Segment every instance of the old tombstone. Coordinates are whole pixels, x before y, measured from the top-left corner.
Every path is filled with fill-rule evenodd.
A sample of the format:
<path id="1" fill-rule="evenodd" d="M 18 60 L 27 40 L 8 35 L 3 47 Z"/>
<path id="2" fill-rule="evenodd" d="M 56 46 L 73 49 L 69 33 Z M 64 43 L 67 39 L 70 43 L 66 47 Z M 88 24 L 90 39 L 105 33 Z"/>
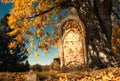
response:
<path id="1" fill-rule="evenodd" d="M 61 61 L 60 63 L 61 67 L 75 68 L 76 67 L 83 67 L 85 66 L 87 62 L 86 57 L 86 53 L 85 49 L 86 51 L 85 44 L 85 32 L 83 23 L 82 23 L 78 17 L 74 16 L 70 16 L 68 17 L 61 22 L 59 28 L 60 26 L 60 34 L 61 32 L 60 39 L 61 37 L 60 41 L 61 45 L 60 43 L 60 61 Z"/>
<path id="2" fill-rule="evenodd" d="M 33 71 L 30 71 L 27 76 L 27 77 L 26 81 L 38 81 L 37 78 L 37 74 L 34 74 Z"/>
<path id="3" fill-rule="evenodd" d="M 53 69 L 59 71 L 60 69 L 60 58 L 59 57 L 55 57 L 53 61 L 53 67 L 54 65 Z"/>

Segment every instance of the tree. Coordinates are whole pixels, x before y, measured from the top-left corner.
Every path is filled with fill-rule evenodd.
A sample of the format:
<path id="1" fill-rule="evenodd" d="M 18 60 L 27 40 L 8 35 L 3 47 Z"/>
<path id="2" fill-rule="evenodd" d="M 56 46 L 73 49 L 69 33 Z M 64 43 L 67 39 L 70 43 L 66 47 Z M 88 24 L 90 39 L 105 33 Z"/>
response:
<path id="1" fill-rule="evenodd" d="M 36 34 L 36 39 L 40 40 L 39 44 L 38 44 L 41 49 L 45 51 L 48 50 L 49 47 L 56 43 L 59 39 L 59 33 L 54 25 L 66 16 L 61 15 L 60 13 L 61 9 L 65 9 L 66 13 L 70 8 L 70 7 L 74 7 L 77 10 L 79 17 L 85 26 L 85 34 L 86 52 L 88 61 L 88 65 L 92 65 L 92 67 L 98 66 L 96 67 L 107 66 L 111 66 L 115 65 L 116 61 L 112 48 L 111 42 L 112 28 L 111 20 L 112 6 L 112 0 L 21 0 L 23 1 L 17 0 L 11 0 L 11 1 L 13 4 L 13 8 L 10 13 L 10 17 L 7 19 L 9 20 L 8 23 L 13 31 L 8 34 L 11 35 L 16 35 L 22 37 L 23 35 L 25 36 L 29 35 Z M 53 29 L 52 36 L 50 33 L 46 32 L 44 32 L 44 28 L 49 27 L 49 25 L 53 25 Z M 29 30 L 30 26 L 31 27 L 34 26 L 36 30 L 34 32 Z M 18 39 L 16 43 L 20 41 L 22 39 Z M 116 1 L 118 4 L 119 0 L 118 0 L 113 0 Z M 104 55 L 105 59 L 101 58 L 102 55 L 103 57 Z M 58 16 L 57 20 L 56 21 L 55 17 Z"/>
<path id="2" fill-rule="evenodd" d="M 29 71 L 30 69 L 30 65 L 28 61 L 28 59 L 25 63 L 25 71 Z"/>
<path id="3" fill-rule="evenodd" d="M 42 66 L 42 71 L 50 71 L 51 70 L 50 65 L 46 65 Z"/>
<path id="4" fill-rule="evenodd" d="M 31 66 L 31 68 L 30 69 L 34 71 L 42 71 L 42 66 L 38 64 Z"/>
<path id="5" fill-rule="evenodd" d="M 7 21 L 7 16 L 8 18 L 9 14 L 6 14 L 5 17 L 0 20 L 0 63 L 1 61 L 0 67 L 0 71 L 19 71 L 19 68 L 21 67 L 18 67 L 19 65 L 20 64 L 27 59 L 28 55 L 27 57 L 28 53 L 27 50 L 25 46 L 25 43 L 23 42 L 19 42 L 21 43 L 17 44 L 15 48 L 9 48 L 8 45 L 9 45 L 11 41 L 16 40 L 13 38 L 17 37 L 15 35 L 13 36 L 8 36 L 8 35 L 7 33 L 11 31 L 12 31 L 9 27 L 7 23 L 8 19 Z"/>

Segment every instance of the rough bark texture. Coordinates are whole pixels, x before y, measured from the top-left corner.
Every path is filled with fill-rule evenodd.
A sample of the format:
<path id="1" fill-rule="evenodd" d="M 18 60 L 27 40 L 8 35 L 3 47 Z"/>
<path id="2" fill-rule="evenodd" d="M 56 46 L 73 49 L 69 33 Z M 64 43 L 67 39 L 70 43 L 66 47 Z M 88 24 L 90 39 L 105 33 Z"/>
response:
<path id="1" fill-rule="evenodd" d="M 111 22 L 112 24 L 111 19 L 111 13 L 112 9 L 111 11 L 112 7 L 112 0 L 102 0 L 104 1 L 98 0 L 94 0 L 94 10 L 99 22 L 101 27 L 103 31 L 106 35 L 106 38 L 107 36 L 108 40 L 111 40 L 112 28 Z"/>
<path id="2" fill-rule="evenodd" d="M 111 20 L 110 16 L 111 14 L 111 6 L 112 0 L 94 0 L 94 8 L 91 6 L 88 0 L 76 0 L 76 2 L 74 2 L 74 6 L 77 10 L 79 16 L 83 23 L 84 23 L 86 32 L 86 43 L 87 47 L 86 49 L 88 57 L 88 62 L 91 68 L 92 67 L 104 67 L 112 65 L 116 65 L 114 64 L 113 64 L 115 60 L 114 58 L 114 54 L 112 50 L 111 41 L 111 35 L 112 31 Z"/>

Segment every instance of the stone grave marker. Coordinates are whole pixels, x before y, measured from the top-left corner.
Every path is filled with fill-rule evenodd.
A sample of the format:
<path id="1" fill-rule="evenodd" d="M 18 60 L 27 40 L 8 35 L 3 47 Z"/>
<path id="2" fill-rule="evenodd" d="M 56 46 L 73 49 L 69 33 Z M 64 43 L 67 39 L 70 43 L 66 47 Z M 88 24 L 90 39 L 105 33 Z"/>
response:
<path id="1" fill-rule="evenodd" d="M 87 61 L 86 58 L 85 39 L 85 33 L 84 26 L 81 20 L 78 18 L 74 16 L 69 16 L 60 23 L 60 28 L 59 26 L 61 34 L 60 37 L 61 38 L 60 41 L 60 55 L 61 67 L 71 67 L 73 68 L 76 67 L 74 68 L 79 67 L 83 67 L 85 66 Z"/>
<path id="2" fill-rule="evenodd" d="M 35 74 L 31 71 L 30 71 L 27 76 L 27 77 L 26 81 L 38 81 L 37 78 L 37 74 Z"/>

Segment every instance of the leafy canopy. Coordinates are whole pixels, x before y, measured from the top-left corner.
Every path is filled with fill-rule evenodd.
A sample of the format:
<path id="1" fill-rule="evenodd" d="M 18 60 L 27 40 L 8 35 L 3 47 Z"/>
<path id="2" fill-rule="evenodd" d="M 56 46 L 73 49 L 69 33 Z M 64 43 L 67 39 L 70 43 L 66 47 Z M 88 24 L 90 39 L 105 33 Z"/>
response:
<path id="1" fill-rule="evenodd" d="M 38 47 L 40 48 L 47 53 L 47 51 L 49 47 L 54 45 L 59 39 L 58 32 L 59 34 L 57 27 L 55 26 L 57 23 L 62 17 L 63 16 L 59 16 L 59 18 L 57 21 L 55 13 L 56 14 L 58 14 L 60 10 L 58 12 L 59 6 L 60 8 L 59 4 L 64 0 L 21 0 L 23 1 L 19 0 L 1 0 L 5 3 L 9 2 L 13 3 L 13 7 L 10 12 L 10 17 L 8 17 L 8 23 L 10 27 L 13 31 L 7 34 L 11 35 L 9 36 L 16 35 L 17 35 L 15 39 L 14 40 L 16 41 L 11 42 L 9 45 L 10 48 L 12 48 L 16 47 L 16 43 L 17 45 L 23 38 L 26 39 L 27 42 L 30 42 L 30 47 L 32 48 L 34 43 L 34 39 L 33 36 L 35 33 L 36 38 L 38 41 Z M 52 32 L 46 32 L 45 29 L 49 27 L 52 26 Z M 28 41 L 27 37 L 31 39 Z M 34 31 L 33 29 L 34 26 Z"/>
<path id="2" fill-rule="evenodd" d="M 60 14 L 61 10 L 60 10 L 61 8 L 66 6 L 66 8 L 69 8 L 65 5 L 62 4 L 69 4 L 70 1 L 75 1 L 73 0 L 40 0 L 2 0 L 3 3 L 6 3 L 11 2 L 13 5 L 13 7 L 10 12 L 10 17 L 8 17 L 9 22 L 8 23 L 11 28 L 13 31 L 7 34 L 11 35 L 9 36 L 16 35 L 17 35 L 15 39 L 14 40 L 16 41 L 11 42 L 9 46 L 10 48 L 14 48 L 18 42 L 19 43 L 23 38 L 28 42 L 30 42 L 30 48 L 32 48 L 34 43 L 34 38 L 32 37 L 35 33 L 36 38 L 38 41 L 38 47 L 42 49 L 43 51 L 47 52 L 47 51 L 49 47 L 54 45 L 59 39 L 59 33 L 57 28 L 56 25 L 62 18 L 66 17 L 66 15 L 62 15 Z M 115 12 L 120 8 L 117 6 L 120 2 L 119 0 L 113 0 L 113 13 L 119 18 L 118 12 Z M 48 32 L 45 31 L 45 28 L 51 27 L 49 26 L 52 26 L 52 33 Z M 35 30 L 33 31 L 32 27 L 34 27 Z M 31 39 L 28 41 L 29 37 Z M 114 33 L 113 37 L 115 35 Z"/>

